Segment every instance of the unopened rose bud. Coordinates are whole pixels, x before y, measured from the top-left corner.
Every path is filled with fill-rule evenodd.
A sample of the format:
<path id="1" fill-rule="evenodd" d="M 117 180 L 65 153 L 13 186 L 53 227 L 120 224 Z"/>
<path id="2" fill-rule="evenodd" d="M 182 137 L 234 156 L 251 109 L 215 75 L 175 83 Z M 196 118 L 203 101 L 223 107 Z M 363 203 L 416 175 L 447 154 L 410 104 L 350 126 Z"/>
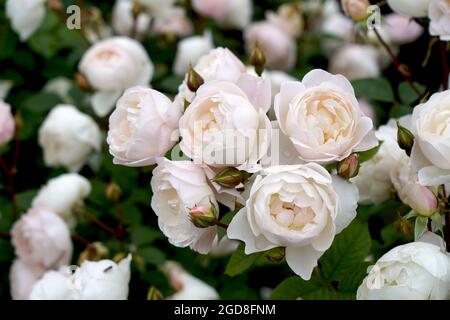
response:
<path id="1" fill-rule="evenodd" d="M 403 201 L 413 209 L 417 214 L 421 216 L 430 217 L 436 212 L 437 206 L 437 199 L 435 195 L 428 188 L 417 183 L 409 183 L 403 188 L 402 192 L 403 198 L 402 196 Z"/>
<path id="2" fill-rule="evenodd" d="M 22 117 L 20 111 L 17 111 L 15 115 L 14 114 L 15 129 L 16 135 L 24 126 L 24 122 Z"/>
<path id="3" fill-rule="evenodd" d="M 119 185 L 118 185 L 114 182 L 112 182 L 108 184 L 105 189 L 105 197 L 114 202 L 120 201 L 119 200 L 122 194 L 122 191 Z"/>
<path id="4" fill-rule="evenodd" d="M 200 76 L 200 74 L 195 71 L 192 66 L 191 64 L 189 67 L 189 68 L 187 80 L 187 85 L 190 91 L 195 92 L 197 91 L 200 86 L 204 83 L 204 79 Z"/>
<path id="5" fill-rule="evenodd" d="M 400 124 L 397 120 L 397 128 L 398 126 L 397 135 L 397 139 L 399 147 L 404 150 L 409 157 L 414 143 L 414 136 L 411 131 L 400 125 Z"/>
<path id="6" fill-rule="evenodd" d="M 264 255 L 269 261 L 276 262 L 280 262 L 284 259 L 285 255 L 285 248 L 283 247 L 277 247 L 275 248 L 274 248 L 265 252 Z"/>
<path id="7" fill-rule="evenodd" d="M 370 5 L 370 4 L 368 0 L 341 0 L 341 4 L 344 11 L 347 16 L 351 17 L 354 21 L 358 22 L 363 20 L 367 18 L 368 14 L 367 9 Z"/>
<path id="8" fill-rule="evenodd" d="M 359 156 L 357 153 L 353 153 L 345 159 L 337 163 L 337 169 L 338 175 L 345 179 L 350 179 L 358 175 L 359 171 L 360 164 L 359 163 Z"/>
<path id="9" fill-rule="evenodd" d="M 109 249 L 100 242 L 95 242 L 88 245 L 85 250 L 82 251 L 79 256 L 77 264 L 80 265 L 85 261 L 97 261 L 102 260 L 107 258 L 109 254 Z"/>
<path id="10" fill-rule="evenodd" d="M 250 175 L 249 173 L 245 171 L 241 171 L 235 168 L 231 167 L 222 170 L 211 180 L 223 187 L 228 188 L 236 188 L 247 181 Z"/>
<path id="11" fill-rule="evenodd" d="M 147 296 L 147 300 L 164 300 L 164 297 L 160 290 L 159 291 L 156 287 L 152 286 L 148 291 Z"/>
<path id="12" fill-rule="evenodd" d="M 79 87 L 82 91 L 89 91 L 90 89 L 90 87 L 86 78 L 83 74 L 79 73 L 76 73 L 75 76 L 75 82 Z"/>
<path id="13" fill-rule="evenodd" d="M 404 64 L 401 64 L 398 68 L 398 70 L 401 74 L 407 78 L 410 78 L 411 77 L 411 73 L 408 66 Z"/>
<path id="14" fill-rule="evenodd" d="M 255 43 L 250 55 L 250 64 L 255 67 L 255 72 L 260 76 L 261 76 L 264 70 L 264 66 L 266 62 L 265 56 L 263 51 L 258 44 L 259 43 Z"/>
<path id="15" fill-rule="evenodd" d="M 199 228 L 206 228 L 214 225 L 217 220 L 217 212 L 215 206 L 212 205 L 211 208 L 203 207 L 201 207 L 203 206 L 191 208 L 189 212 L 191 220 L 194 225 Z"/>
<path id="16" fill-rule="evenodd" d="M 412 239 L 413 232 L 412 234 L 413 227 L 411 221 L 403 218 L 399 215 L 396 222 L 395 223 L 395 227 L 398 233 L 402 235 L 407 239 Z"/>
<path id="17" fill-rule="evenodd" d="M 64 9 L 64 7 L 61 1 L 62 0 L 48 0 L 48 4 L 49 8 L 56 11 L 60 11 Z"/>

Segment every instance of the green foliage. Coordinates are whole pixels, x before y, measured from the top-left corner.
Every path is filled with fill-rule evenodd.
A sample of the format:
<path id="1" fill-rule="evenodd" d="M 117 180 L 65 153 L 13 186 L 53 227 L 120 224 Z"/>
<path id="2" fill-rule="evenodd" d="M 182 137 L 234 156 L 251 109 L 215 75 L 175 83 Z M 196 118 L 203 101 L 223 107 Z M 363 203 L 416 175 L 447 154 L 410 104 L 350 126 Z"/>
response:
<path id="1" fill-rule="evenodd" d="M 352 82 L 355 92 L 356 96 L 371 100 L 385 102 L 394 102 L 394 94 L 391 85 L 387 79 L 383 78 L 370 78 L 366 79 L 356 80 Z"/>
<path id="2" fill-rule="evenodd" d="M 244 246 L 242 243 L 238 248 L 232 255 L 227 265 L 225 270 L 225 274 L 231 276 L 235 276 L 249 269 L 257 260 L 263 253 L 254 253 L 247 256 L 244 251 Z"/>

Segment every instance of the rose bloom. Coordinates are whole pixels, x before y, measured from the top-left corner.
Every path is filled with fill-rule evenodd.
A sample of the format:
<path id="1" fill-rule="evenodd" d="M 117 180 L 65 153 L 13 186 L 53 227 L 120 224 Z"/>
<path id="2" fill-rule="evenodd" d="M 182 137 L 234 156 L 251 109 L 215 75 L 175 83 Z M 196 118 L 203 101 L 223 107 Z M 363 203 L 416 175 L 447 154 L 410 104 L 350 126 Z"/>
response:
<path id="1" fill-rule="evenodd" d="M 294 39 L 277 26 L 267 21 L 257 22 L 250 25 L 244 30 L 244 35 L 247 51 L 250 53 L 256 42 L 259 45 L 264 53 L 266 60 L 266 66 L 270 68 L 285 70 L 289 70 L 293 68 L 297 59 L 297 51 Z"/>
<path id="2" fill-rule="evenodd" d="M 193 68 L 203 79 L 206 82 L 213 80 L 227 80 L 235 82 L 247 71 L 243 63 L 227 48 L 220 47 L 212 50 L 200 58 Z M 184 107 L 185 101 L 191 102 L 195 94 L 187 88 L 187 74 L 183 82 L 178 89 L 179 91 L 175 99 L 175 103 L 179 104 L 180 108 Z"/>
<path id="3" fill-rule="evenodd" d="M 388 29 L 388 32 L 392 41 L 393 42 L 399 45 L 401 45 L 413 42 L 419 38 L 423 33 L 423 28 L 415 21 L 408 17 L 403 16 L 398 14 L 393 13 L 385 16 L 385 25 Z"/>
<path id="4" fill-rule="evenodd" d="M 376 49 L 370 45 L 348 44 L 342 47 L 331 57 L 330 62 L 329 71 L 334 74 L 340 74 L 351 80 L 366 78 L 371 78 L 378 77 L 381 73 L 378 61 L 378 54 Z M 364 56 L 364 60 L 360 58 Z"/>
<path id="5" fill-rule="evenodd" d="M 15 129 L 15 121 L 14 117 L 11 112 L 11 108 L 10 105 L 0 100 L 0 145 L 2 145 L 8 143 L 14 137 Z"/>
<path id="6" fill-rule="evenodd" d="M 21 41 L 25 41 L 39 28 L 43 21 L 46 13 L 45 0 L 7 0 L 5 5 L 6 15 L 10 19 L 11 23 L 12 29 L 19 34 Z"/>
<path id="7" fill-rule="evenodd" d="M 219 296 L 216 290 L 208 284 L 193 276 L 184 270 L 181 266 L 174 262 L 169 261 L 165 264 L 164 268 L 166 273 L 167 273 L 169 282 L 172 288 L 176 289 L 176 293 L 168 297 L 167 296 L 167 300 L 218 300 Z"/>
<path id="8" fill-rule="evenodd" d="M 272 24 L 277 26 L 286 33 L 294 37 L 298 37 L 302 34 L 304 26 L 304 22 L 302 14 L 297 5 L 293 4 L 284 4 L 279 7 L 276 13 L 270 11 L 266 13 L 266 19 Z"/>
<path id="9" fill-rule="evenodd" d="M 320 165 L 313 163 L 303 165 L 277 166 L 266 169 L 262 174 L 257 177 L 252 187 L 245 207 L 235 215 L 227 230 L 227 234 L 230 239 L 237 239 L 245 242 L 245 253 L 250 254 L 255 252 L 264 251 L 277 247 L 286 247 L 286 260 L 291 269 L 305 280 L 309 280 L 318 260 L 331 245 L 336 234 L 342 231 L 355 218 L 358 196 L 357 188 L 352 184 L 338 177 L 333 177 Z"/>
<path id="10" fill-rule="evenodd" d="M 367 9 L 370 5 L 369 1 L 367 0 L 341 0 L 341 4 L 344 11 L 346 15 L 350 17 L 355 21 L 362 21 L 368 16 Z"/>
<path id="11" fill-rule="evenodd" d="M 74 227 L 76 222 L 76 219 L 74 215 L 77 209 L 83 206 L 83 200 L 88 196 L 91 191 L 91 184 L 87 179 L 80 175 L 73 173 L 69 174 L 64 174 L 49 180 L 47 184 L 42 187 L 32 202 L 32 207 L 37 208 L 45 208 L 57 214 L 67 222 L 69 226 Z"/>
<path id="12" fill-rule="evenodd" d="M 415 1 L 407 0 L 387 0 L 388 5 L 390 6 L 392 10 L 402 15 L 412 17 L 423 17 L 427 16 L 428 8 L 431 0 L 413 0 Z"/>
<path id="13" fill-rule="evenodd" d="M 121 35 L 127 36 L 131 36 L 135 22 L 133 15 L 134 0 L 116 0 L 115 4 L 113 8 L 112 17 L 112 26 L 115 32 Z M 136 27 L 136 34 L 141 35 L 149 31 L 150 26 L 151 18 L 147 13 L 143 12 L 137 16 Z"/>
<path id="14" fill-rule="evenodd" d="M 430 24 L 429 29 L 430 35 L 435 36 L 439 36 L 441 41 L 450 41 L 450 0 L 432 0 L 429 7 L 429 12 Z"/>
<path id="15" fill-rule="evenodd" d="M 449 257 L 437 246 L 429 243 L 419 242 L 414 242 L 396 247 L 380 258 L 375 265 L 370 268 L 368 275 L 358 289 L 357 294 L 357 300 L 446 300 L 450 298 L 450 266 Z"/>
<path id="16" fill-rule="evenodd" d="M 317 69 L 307 73 L 301 82 L 286 82 L 282 84 L 280 92 L 275 98 L 275 110 L 281 130 L 288 136 L 298 152 L 300 159 L 307 161 L 314 161 L 322 163 L 328 163 L 341 160 L 349 156 L 352 152 L 356 152 L 368 150 L 376 146 L 378 142 L 374 134 L 372 120 L 362 114 L 355 96 L 353 88 L 349 81 L 341 75 L 333 75 L 322 70 Z"/>
<path id="17" fill-rule="evenodd" d="M 268 148 L 271 128 L 270 123 L 264 111 L 255 107 L 245 92 L 232 82 L 224 81 L 210 81 L 199 88 L 194 99 L 180 119 L 180 132 L 182 139 L 180 146 L 182 152 L 195 161 L 215 166 L 237 166 L 241 170 L 248 169 L 256 165 L 258 160 L 262 158 Z M 270 97 L 265 97 L 270 107 Z"/>
<path id="18" fill-rule="evenodd" d="M 151 17 L 157 18 L 166 16 L 174 7 L 176 0 L 163 0 L 165 1 L 157 0 L 135 0 L 137 3 L 144 7 L 144 8 Z"/>
<path id="19" fill-rule="evenodd" d="M 32 288 L 29 298 L 29 300 L 76 300 L 78 295 L 71 287 L 71 280 L 69 270 L 65 270 L 66 268 L 62 266 L 61 270 L 57 271 L 52 270 L 48 271 L 36 282 Z"/>
<path id="20" fill-rule="evenodd" d="M 168 238 L 169 242 L 173 245 L 179 247 L 189 247 L 193 250 L 203 254 L 208 253 L 216 239 L 216 227 L 200 228 L 195 227 L 191 220 L 189 211 L 196 207 L 201 207 L 218 210 L 218 206 L 215 198 L 214 193 L 208 184 L 204 172 L 200 167 L 189 161 L 170 161 L 164 158 L 158 159 L 158 165 L 154 171 L 151 183 L 153 194 L 151 205 L 152 209 L 158 217 L 158 223 L 161 230 Z"/>
<path id="21" fill-rule="evenodd" d="M 193 9 L 198 13 L 203 16 L 214 18 L 222 27 L 241 29 L 248 25 L 251 20 L 253 5 L 251 0 L 193 0 L 192 3 Z"/>
<path id="22" fill-rule="evenodd" d="M 10 288 L 11 298 L 14 300 L 28 300 L 33 287 L 40 277 L 45 273 L 45 269 L 35 265 L 27 263 L 20 259 L 15 259 L 11 267 L 9 276 L 10 282 Z"/>
<path id="23" fill-rule="evenodd" d="M 134 87 L 127 90 L 119 100 L 115 110 L 110 117 L 107 141 L 110 153 L 114 156 L 113 163 L 134 167 L 156 164 L 156 158 L 164 155 L 178 140 L 178 120 L 182 111 L 175 105 L 163 94 L 155 90 L 142 87 Z"/>
<path id="24" fill-rule="evenodd" d="M 95 43 L 83 56 L 79 66 L 79 70 L 87 79 L 90 85 L 97 91 L 92 98 L 92 105 L 97 115 L 104 116 L 108 114 L 122 91 L 130 87 L 140 85 L 148 85 L 153 75 L 154 68 L 153 64 L 144 47 L 137 41 L 127 37 L 113 37 Z"/>
<path id="25" fill-rule="evenodd" d="M 14 245 L 17 256 L 27 264 L 32 264 L 38 267 L 49 269 L 58 267 L 69 263 L 72 253 L 72 244 L 69 230 L 64 221 L 57 214 L 45 209 L 32 208 L 14 224 L 11 231 L 12 243 Z"/>
<path id="26" fill-rule="evenodd" d="M 339 12 L 337 12 L 332 14 L 325 16 L 323 21 L 320 25 L 320 32 L 324 34 L 322 43 L 324 52 L 327 57 L 331 57 L 339 47 L 346 43 L 351 41 L 354 33 L 354 25 L 353 21 Z"/>
<path id="27" fill-rule="evenodd" d="M 172 34 L 176 35 L 180 37 L 184 37 L 192 34 L 194 30 L 193 29 L 193 25 L 191 20 L 187 17 L 184 9 L 179 7 L 172 7 L 165 15 L 161 17 L 157 17 L 154 22 L 152 28 L 152 32 L 157 35 L 164 34 Z"/>
<path id="28" fill-rule="evenodd" d="M 45 164 L 50 167 L 57 167 L 62 166 L 71 172 L 75 172 L 80 170 L 94 150 L 99 151 L 101 147 L 102 140 L 100 130 L 94 120 L 87 115 L 79 111 L 76 107 L 69 105 L 58 105 L 51 110 L 39 129 L 38 136 L 38 140 L 40 145 L 43 149 Z"/>
<path id="29" fill-rule="evenodd" d="M 450 152 L 450 90 L 432 94 L 428 101 L 415 107 L 413 112 L 412 121 L 412 131 L 415 137 L 411 158 L 414 168 L 418 170 L 419 181 L 422 185 L 429 186 L 433 186 L 450 183 L 450 160 L 449 156 Z"/>
<path id="30" fill-rule="evenodd" d="M 77 300 L 127 300 L 129 291 L 129 284 L 131 276 L 130 266 L 132 258 L 131 254 L 117 263 L 111 260 L 89 261 L 84 261 L 76 271 L 73 277 L 73 287 L 77 294 Z"/>
<path id="31" fill-rule="evenodd" d="M 173 67 L 174 73 L 179 76 L 183 76 L 189 71 L 189 64 L 196 65 L 200 57 L 201 57 L 209 53 L 214 47 L 211 32 L 207 30 L 203 36 L 194 36 L 183 39 L 179 42 L 177 46 L 177 50 Z"/>

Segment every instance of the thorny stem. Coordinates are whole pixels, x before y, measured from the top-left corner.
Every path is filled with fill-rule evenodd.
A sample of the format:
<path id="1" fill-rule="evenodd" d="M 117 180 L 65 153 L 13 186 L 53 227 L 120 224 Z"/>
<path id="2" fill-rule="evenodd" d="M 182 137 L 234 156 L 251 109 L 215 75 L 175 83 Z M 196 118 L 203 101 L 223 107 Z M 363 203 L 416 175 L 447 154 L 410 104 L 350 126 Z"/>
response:
<path id="1" fill-rule="evenodd" d="M 373 30 L 377 38 L 383 47 L 385 48 L 398 72 L 403 76 L 405 80 L 411 87 L 416 94 L 417 94 L 418 98 L 422 98 L 422 95 L 416 86 L 412 80 L 411 82 L 411 75 L 405 73 L 409 73 L 409 70 L 405 72 L 405 70 L 402 70 L 403 68 L 396 56 L 390 47 L 384 40 L 376 28 L 373 29 Z"/>

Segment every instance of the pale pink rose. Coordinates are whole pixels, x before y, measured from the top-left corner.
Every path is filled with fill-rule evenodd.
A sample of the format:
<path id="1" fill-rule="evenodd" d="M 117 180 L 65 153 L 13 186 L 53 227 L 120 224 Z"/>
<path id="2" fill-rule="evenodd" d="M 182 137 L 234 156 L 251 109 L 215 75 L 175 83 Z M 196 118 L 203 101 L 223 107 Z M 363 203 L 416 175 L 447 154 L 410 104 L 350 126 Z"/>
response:
<path id="1" fill-rule="evenodd" d="M 429 30 L 431 35 L 440 37 L 441 41 L 450 41 L 450 0 L 432 0 L 429 6 L 429 11 L 428 15 L 430 19 L 430 23 Z"/>
<path id="2" fill-rule="evenodd" d="M 346 44 L 337 51 L 330 59 L 329 71 L 334 74 L 340 74 L 351 80 L 366 78 L 371 78 L 378 77 L 381 72 L 378 61 L 378 54 L 376 49 L 370 45 L 352 44 Z"/>
<path id="3" fill-rule="evenodd" d="M 206 17 L 216 18 L 220 18 L 226 15 L 227 9 L 227 0 L 192 0 L 192 5 L 194 10 L 199 14 Z"/>
<path id="4" fill-rule="evenodd" d="M 415 21 L 408 17 L 403 16 L 398 14 L 393 13 L 385 16 L 385 25 L 388 29 L 388 31 L 391 41 L 399 45 L 401 45 L 413 42 L 419 38 L 423 33 L 423 28 Z"/>
<path id="5" fill-rule="evenodd" d="M 194 30 L 192 22 L 188 18 L 184 9 L 177 7 L 173 7 L 163 16 L 156 18 L 153 25 L 152 30 L 154 34 L 174 34 L 180 37 L 184 37 L 192 34 Z"/>
<path id="6" fill-rule="evenodd" d="M 113 8 L 112 17 L 112 26 L 115 32 L 121 35 L 127 36 L 131 36 L 133 31 L 140 36 L 149 31 L 151 21 L 151 17 L 147 13 L 143 12 L 139 13 L 135 20 L 133 13 L 134 0 L 116 0 L 115 4 Z M 135 27 L 135 30 L 132 29 Z"/>
<path id="7" fill-rule="evenodd" d="M 134 167 L 150 165 L 156 163 L 156 158 L 164 155 L 178 140 L 178 121 L 182 111 L 175 105 L 163 94 L 155 90 L 143 87 L 135 87 L 127 89 L 118 102 L 115 110 L 110 117 L 107 141 L 110 153 L 114 156 L 113 163 Z"/>
<path id="8" fill-rule="evenodd" d="M 270 94 L 261 99 L 260 90 L 266 88 L 265 92 L 270 92 L 270 83 L 263 85 L 253 84 L 251 75 L 245 74 L 243 80 L 238 82 L 239 86 L 232 82 L 226 81 L 210 81 L 199 88 L 194 99 L 180 119 L 180 134 L 182 138 L 180 145 L 181 150 L 189 157 L 198 163 L 203 163 L 217 167 L 230 166 L 235 166 L 242 170 L 252 170 L 268 149 L 271 127 L 270 122 L 266 115 L 267 110 L 260 107 L 266 105 L 270 106 L 271 98 Z"/>
<path id="9" fill-rule="evenodd" d="M 165 158 L 159 158 L 157 167 L 153 172 L 151 183 L 153 194 L 151 202 L 151 206 L 153 210 L 158 217 L 158 224 L 162 232 L 167 236 L 170 243 L 175 246 L 180 247 L 188 247 L 200 253 L 205 254 L 209 252 L 216 241 L 217 231 L 217 227 L 198 228 L 193 224 L 189 213 L 192 208 L 197 207 L 201 207 L 218 210 L 217 203 L 213 191 L 210 187 L 202 168 L 189 161 L 170 161 Z"/>
<path id="10" fill-rule="evenodd" d="M 364 20 L 368 15 L 367 10 L 370 4 L 368 0 L 341 0 L 341 4 L 344 11 L 346 15 L 352 18 L 353 20 L 358 21 Z"/>
<path id="11" fill-rule="evenodd" d="M 278 8 L 276 13 L 270 11 L 266 13 L 266 18 L 269 22 L 278 27 L 286 33 L 294 37 L 299 37 L 303 31 L 304 25 L 303 17 L 297 5 L 293 4 L 284 4 Z"/>
<path id="12" fill-rule="evenodd" d="M 333 75 L 325 71 L 317 69 L 306 74 L 301 82 L 286 82 L 282 84 L 280 92 L 275 98 L 275 110 L 281 130 L 289 137 L 297 151 L 300 159 L 307 161 L 315 161 L 321 163 L 328 163 L 342 160 L 354 152 L 364 151 L 375 147 L 378 143 L 374 133 L 372 120 L 362 114 L 351 83 L 342 75 Z"/>
<path id="13" fill-rule="evenodd" d="M 11 108 L 10 105 L 0 100 L 0 145 L 6 144 L 7 143 L 13 138 L 15 131 L 15 121 L 14 117 L 11 112 Z"/>
<path id="14" fill-rule="evenodd" d="M 12 240 L 17 256 L 26 263 L 36 265 L 34 266 L 49 269 L 69 264 L 72 254 L 72 243 L 69 229 L 64 220 L 54 213 L 45 209 L 33 208 L 25 214 L 14 224 L 11 232 Z"/>
<path id="15" fill-rule="evenodd" d="M 408 0 L 386 0 L 391 9 L 397 13 L 401 14 L 405 16 L 414 17 L 426 17 L 427 15 L 429 5 L 432 0 L 412 0 L 414 1 Z"/>
<path id="16" fill-rule="evenodd" d="M 13 300 L 28 300 L 31 292 L 34 285 L 45 272 L 45 269 L 35 265 L 27 263 L 20 259 L 16 259 L 11 266 L 9 280 L 10 278 L 10 290 L 11 296 Z"/>
<path id="17" fill-rule="evenodd" d="M 404 187 L 402 191 L 402 201 L 408 205 L 418 214 L 422 216 L 430 217 L 436 212 L 437 206 L 437 198 L 430 189 L 417 183 L 410 182 Z"/>
<path id="18" fill-rule="evenodd" d="M 285 70 L 289 70 L 294 67 L 297 59 L 297 51 L 295 41 L 291 36 L 275 25 L 266 21 L 250 24 L 244 31 L 244 37 L 247 49 L 249 53 L 257 42 L 259 46 L 260 46 L 264 53 L 266 60 L 266 66 L 270 68 Z"/>

